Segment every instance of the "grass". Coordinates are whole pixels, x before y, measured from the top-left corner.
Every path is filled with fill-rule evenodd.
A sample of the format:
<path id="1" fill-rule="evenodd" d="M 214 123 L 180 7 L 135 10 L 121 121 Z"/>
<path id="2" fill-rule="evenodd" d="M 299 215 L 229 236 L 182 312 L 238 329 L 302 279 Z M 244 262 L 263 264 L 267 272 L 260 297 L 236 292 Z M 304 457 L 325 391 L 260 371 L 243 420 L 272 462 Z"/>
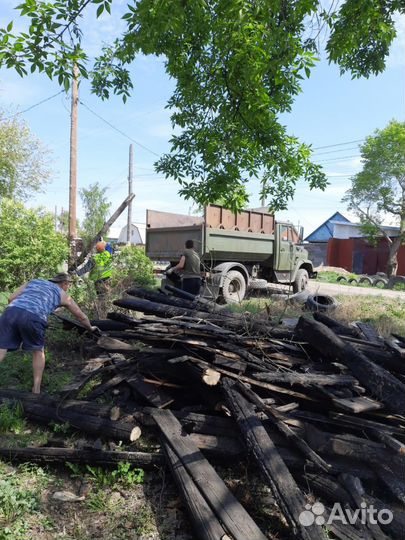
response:
<path id="1" fill-rule="evenodd" d="M 22 465 L 16 469 L 8 467 L 0 461 L 0 540 L 19 539 L 27 539 L 27 532 L 30 527 L 30 522 L 42 517 L 42 521 L 46 516 L 40 516 L 40 494 L 43 489 L 47 487 L 51 480 L 51 476 L 42 468 L 31 465 Z"/>
<path id="2" fill-rule="evenodd" d="M 372 324 L 375 328 L 377 332 L 384 336 L 388 336 L 392 333 L 396 333 L 400 335 L 405 335 L 404 321 L 405 319 L 405 303 L 400 302 L 396 299 L 386 298 L 378 296 L 354 296 L 343 295 L 335 297 L 339 304 L 336 310 L 330 314 L 339 321 L 345 324 L 349 324 L 354 321 L 359 320 Z M 282 319 L 300 317 L 304 312 L 302 305 L 291 305 L 285 302 L 285 300 L 270 297 L 268 298 L 250 299 L 238 304 L 232 305 L 231 310 L 241 312 L 249 312 L 259 317 L 263 317 L 275 324 L 282 321 Z"/>
<path id="3" fill-rule="evenodd" d="M 20 434 L 26 430 L 27 426 L 25 418 L 23 416 L 23 411 L 22 407 L 20 403 L 15 403 L 11 402 L 9 403 L 5 402 L 0 405 L 0 433 L 13 433 L 17 435 Z"/>

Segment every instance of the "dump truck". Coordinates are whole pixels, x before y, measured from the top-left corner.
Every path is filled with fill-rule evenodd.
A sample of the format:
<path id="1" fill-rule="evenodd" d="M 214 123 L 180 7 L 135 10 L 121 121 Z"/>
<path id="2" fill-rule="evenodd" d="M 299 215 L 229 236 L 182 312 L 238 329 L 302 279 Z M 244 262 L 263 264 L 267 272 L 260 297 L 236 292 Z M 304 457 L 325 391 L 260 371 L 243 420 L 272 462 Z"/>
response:
<path id="1" fill-rule="evenodd" d="M 312 262 L 308 258 L 308 253 L 299 243 L 303 236 L 292 223 L 276 221 L 274 215 L 264 211 L 246 210 L 236 213 L 216 204 L 205 207 L 203 217 L 183 215 L 151 210 L 147 210 L 146 219 L 146 254 L 150 259 L 161 262 L 166 261 L 172 266 L 177 264 L 184 249 L 185 241 L 189 239 L 194 240 L 194 248 L 201 257 L 203 275 L 205 275 L 203 296 L 227 303 L 239 302 L 244 299 L 250 289 L 267 289 L 273 284 L 282 284 L 292 287 L 293 292 L 300 292 L 306 288 L 309 277 L 315 276 Z"/>

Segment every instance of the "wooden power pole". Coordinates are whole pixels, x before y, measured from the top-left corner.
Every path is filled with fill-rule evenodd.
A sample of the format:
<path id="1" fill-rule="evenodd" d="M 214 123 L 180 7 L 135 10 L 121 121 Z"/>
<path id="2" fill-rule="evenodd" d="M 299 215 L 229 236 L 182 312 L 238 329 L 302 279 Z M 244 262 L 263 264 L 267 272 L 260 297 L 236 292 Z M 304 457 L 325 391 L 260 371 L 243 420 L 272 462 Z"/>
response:
<path id="1" fill-rule="evenodd" d="M 133 169 L 133 146 L 132 143 L 129 147 L 129 162 L 128 185 L 128 195 L 131 196 L 132 194 Z M 127 224 L 127 245 L 131 245 L 132 213 L 132 198 L 128 205 Z"/>
<path id="2" fill-rule="evenodd" d="M 69 231 L 68 229 L 69 240 L 72 246 L 72 242 L 77 236 L 77 134 L 78 112 L 78 103 L 79 99 L 78 92 L 78 78 L 79 72 L 76 63 L 73 68 L 72 94 L 71 99 L 71 118 L 70 141 L 70 169 L 69 192 Z"/>

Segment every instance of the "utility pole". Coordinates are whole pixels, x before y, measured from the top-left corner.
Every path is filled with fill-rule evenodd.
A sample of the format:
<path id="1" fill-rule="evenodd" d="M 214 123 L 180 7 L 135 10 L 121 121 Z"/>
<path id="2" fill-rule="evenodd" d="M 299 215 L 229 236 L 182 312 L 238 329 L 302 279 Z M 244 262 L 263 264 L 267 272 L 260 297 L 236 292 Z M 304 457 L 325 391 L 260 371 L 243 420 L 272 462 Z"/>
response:
<path id="1" fill-rule="evenodd" d="M 133 146 L 132 143 L 129 147 L 129 163 L 128 186 L 128 195 L 131 196 L 132 194 L 133 169 Z M 131 245 L 131 240 L 132 218 L 132 199 L 128 206 L 127 225 L 127 245 Z"/>
<path id="2" fill-rule="evenodd" d="M 69 240 L 73 249 L 72 243 L 77 236 L 77 134 L 78 112 L 78 103 L 79 99 L 78 90 L 78 79 L 79 71 L 77 65 L 74 63 L 73 70 L 72 90 L 71 101 L 71 118 L 70 141 L 70 167 L 69 190 L 69 231 L 68 229 Z"/>

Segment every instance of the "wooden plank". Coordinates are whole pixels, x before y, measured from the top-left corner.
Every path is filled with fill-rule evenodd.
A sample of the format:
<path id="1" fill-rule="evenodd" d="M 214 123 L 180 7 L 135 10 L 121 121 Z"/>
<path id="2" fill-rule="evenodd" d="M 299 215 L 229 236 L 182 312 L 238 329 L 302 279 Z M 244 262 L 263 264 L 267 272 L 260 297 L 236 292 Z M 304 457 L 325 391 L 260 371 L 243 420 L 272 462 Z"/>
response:
<path id="1" fill-rule="evenodd" d="M 300 373 L 296 372 L 294 373 L 272 372 L 261 372 L 259 373 L 254 373 L 250 376 L 259 380 L 283 384 L 306 386 L 318 385 L 321 386 L 353 386 L 359 382 L 352 376 L 348 375 L 313 373 Z"/>
<path id="2" fill-rule="evenodd" d="M 285 518 L 292 529 L 292 534 L 303 540 L 327 540 L 321 527 L 315 524 L 305 527 L 300 523 L 299 516 L 305 507 L 306 500 L 277 450 L 268 433 L 257 416 L 252 405 L 238 392 L 234 388 L 229 379 L 223 379 L 222 384 L 226 393 L 228 404 L 235 416 L 248 448 L 252 451 L 258 465 L 264 476 L 265 480 L 271 488 L 274 496 Z"/>
<path id="3" fill-rule="evenodd" d="M 269 383 L 256 380 L 257 379 L 240 374 L 236 374 L 230 371 L 217 366 L 216 369 L 219 372 L 229 377 L 263 388 L 265 388 L 279 394 L 285 394 L 291 396 L 295 398 L 300 399 L 307 401 L 315 402 L 315 399 L 311 398 L 311 397 L 304 394 Z M 195 362 L 208 367 L 210 366 L 210 364 L 199 359 L 190 356 L 184 355 L 184 356 L 174 359 L 168 361 L 173 363 L 182 362 L 187 362 L 185 361 Z"/>
<path id="4" fill-rule="evenodd" d="M 260 410 L 264 411 L 270 420 L 283 435 L 318 467 L 327 472 L 330 470 L 330 465 L 324 460 L 299 436 L 283 421 L 283 417 L 277 410 L 269 405 L 264 403 L 259 396 L 250 389 L 241 383 L 235 383 L 235 388 L 244 395 L 252 403 Z"/>
<path id="5" fill-rule="evenodd" d="M 333 397 L 332 402 L 338 407 L 346 412 L 350 412 L 356 414 L 366 412 L 368 411 L 381 409 L 384 406 L 380 403 L 367 397 L 359 396 L 360 397 L 345 398 L 341 398 Z"/>
<path id="6" fill-rule="evenodd" d="M 196 535 L 199 540 L 231 540 L 222 526 L 217 517 L 199 490 L 198 487 L 179 458 L 166 442 L 163 446 L 171 472 L 178 487 L 190 516 L 192 525 Z"/>
<path id="7" fill-rule="evenodd" d="M 157 387 L 148 383 L 144 382 L 144 377 L 139 374 L 135 374 L 126 379 L 127 384 L 128 384 L 139 394 L 146 399 L 149 403 L 155 407 L 159 408 L 163 408 L 169 405 L 174 402 L 173 396 L 161 387 Z"/>
<path id="8" fill-rule="evenodd" d="M 405 436 L 405 429 L 401 428 L 391 425 L 389 425 L 359 417 L 353 417 L 342 413 L 338 413 L 330 412 L 330 417 L 338 424 L 347 427 L 353 428 L 357 428 L 363 431 L 366 429 L 371 429 L 375 431 L 397 434 Z"/>
<path id="9" fill-rule="evenodd" d="M 117 386 L 124 381 L 125 381 L 128 375 L 124 372 L 125 373 L 121 372 L 109 379 L 104 383 L 97 386 L 88 394 L 87 399 L 90 400 L 100 396 L 109 390 Z"/>
<path id="10" fill-rule="evenodd" d="M 65 462 L 80 463 L 88 463 L 94 465 L 108 465 L 117 464 L 121 462 L 130 462 L 134 467 L 151 468 L 164 464 L 164 456 L 159 453 L 127 452 L 128 451 L 109 451 L 68 448 L 50 447 L 28 447 L 26 448 L 0 448 L 0 457 L 8 461 L 20 461 L 49 464 L 50 463 L 59 463 L 64 464 Z"/>
<path id="11" fill-rule="evenodd" d="M 383 345 L 384 341 L 382 337 L 377 333 L 375 329 L 371 324 L 359 321 L 358 320 L 355 324 L 367 341 L 368 341 L 375 344 Z"/>
<path id="12" fill-rule="evenodd" d="M 235 540 L 266 540 L 265 536 L 260 530 L 250 516 L 229 490 L 217 473 L 190 439 L 188 435 L 181 435 L 182 426 L 170 411 L 162 410 L 154 410 L 152 415 L 167 443 L 179 459 L 193 480 L 212 510 L 222 523 L 229 535 L 233 536 Z"/>
<path id="13" fill-rule="evenodd" d="M 403 414 L 405 407 L 405 385 L 385 369 L 369 360 L 366 356 L 356 349 L 349 343 L 343 341 L 327 327 L 319 322 L 301 317 L 296 328 L 297 334 L 305 339 L 324 357 L 334 360 L 338 358 L 340 362 L 348 366 L 350 370 L 359 381 L 377 400 L 382 401 L 387 409 L 395 413 Z"/>

